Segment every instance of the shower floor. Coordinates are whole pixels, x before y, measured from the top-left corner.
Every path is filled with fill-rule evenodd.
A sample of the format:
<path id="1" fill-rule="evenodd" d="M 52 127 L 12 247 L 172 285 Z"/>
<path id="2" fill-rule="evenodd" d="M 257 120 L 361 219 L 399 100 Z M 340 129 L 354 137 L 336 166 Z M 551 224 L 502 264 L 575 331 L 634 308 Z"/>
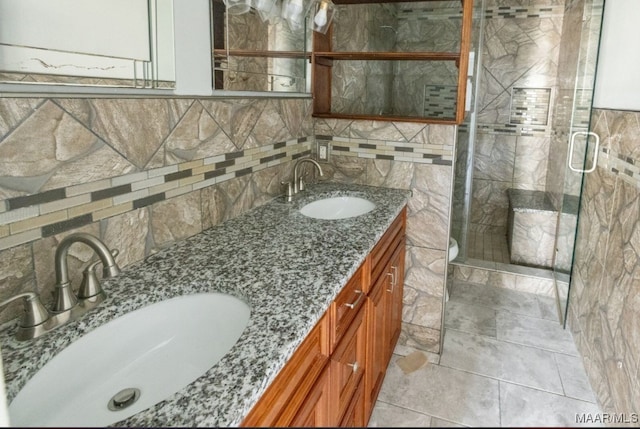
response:
<path id="1" fill-rule="evenodd" d="M 474 231 L 469 231 L 468 237 L 467 258 L 510 264 L 510 258 L 506 235 L 486 232 Z"/>

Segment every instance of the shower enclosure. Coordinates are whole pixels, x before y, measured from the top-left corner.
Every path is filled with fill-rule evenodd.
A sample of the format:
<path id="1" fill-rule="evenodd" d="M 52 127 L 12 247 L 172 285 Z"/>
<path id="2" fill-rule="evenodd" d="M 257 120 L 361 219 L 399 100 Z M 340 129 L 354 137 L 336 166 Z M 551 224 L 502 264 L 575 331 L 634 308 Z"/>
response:
<path id="1" fill-rule="evenodd" d="M 477 45 L 472 108 L 464 124 L 459 127 L 456 157 L 451 236 L 458 241 L 460 251 L 454 263 L 514 273 L 527 273 L 553 279 L 561 322 L 565 320 L 583 178 L 597 162 L 598 137 L 589 132 L 591 109 L 604 0 L 566 0 L 565 5 L 547 0 L 523 2 L 499 0 L 478 1 L 482 13 L 476 13 L 475 41 Z"/>

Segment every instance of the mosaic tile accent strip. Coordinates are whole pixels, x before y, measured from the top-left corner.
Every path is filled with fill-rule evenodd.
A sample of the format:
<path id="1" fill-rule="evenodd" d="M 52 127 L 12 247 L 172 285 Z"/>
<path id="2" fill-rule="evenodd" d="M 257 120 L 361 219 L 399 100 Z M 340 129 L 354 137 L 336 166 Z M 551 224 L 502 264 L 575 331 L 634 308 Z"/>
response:
<path id="1" fill-rule="evenodd" d="M 424 144 L 418 143 L 395 142 L 376 140 L 338 137 L 332 136 L 316 135 L 316 140 L 331 141 L 330 150 L 332 155 L 349 156 L 362 158 L 392 160 L 425 164 L 448 165 L 452 165 L 453 155 L 453 146 Z"/>
<path id="2" fill-rule="evenodd" d="M 564 12 L 564 5 L 535 5 L 533 6 L 506 6 L 490 7 L 485 10 L 485 17 L 488 19 L 515 19 L 538 18 L 547 18 L 563 16 Z M 417 20 L 461 19 L 462 15 L 462 10 L 458 7 L 449 8 L 443 7 L 421 7 L 413 5 L 409 8 L 397 10 L 397 19 Z"/>
<path id="3" fill-rule="evenodd" d="M 591 107 L 593 95 L 593 88 L 585 88 L 583 89 L 576 89 L 575 98 L 575 109 L 572 126 L 574 130 L 583 129 L 588 130 L 590 122 L 591 112 Z"/>
<path id="4" fill-rule="evenodd" d="M 564 5 L 538 5 L 536 6 L 506 6 L 490 7 L 485 10 L 485 16 L 487 19 L 532 18 L 545 18 L 562 16 L 564 12 Z"/>
<path id="5" fill-rule="evenodd" d="M 640 161 L 629 157 L 626 157 L 608 148 L 602 148 L 600 151 L 598 161 L 598 167 L 602 168 L 615 175 L 632 185 L 640 188 L 640 168 L 638 167 Z"/>
<path id="6" fill-rule="evenodd" d="M 551 97 L 551 88 L 531 88 L 513 87 L 512 92 L 510 115 L 510 124 L 548 125 L 549 112 Z"/>
<path id="7" fill-rule="evenodd" d="M 438 118 L 455 118 L 456 110 L 457 86 L 453 85 L 424 85 L 424 104 L 423 111 L 425 117 Z"/>
<path id="8" fill-rule="evenodd" d="M 419 4 L 412 4 L 410 8 L 400 8 L 397 12 L 397 19 L 416 20 L 428 20 L 451 19 L 461 19 L 462 15 L 462 11 L 460 7 L 447 8 L 443 7 L 430 7 L 426 5 L 428 7 L 420 7 Z"/>
<path id="9" fill-rule="evenodd" d="M 297 159 L 311 154 L 311 138 L 300 138 L 263 146 L 234 152 L 111 178 L 91 183 L 55 189 L 32 195 L 10 198 L 4 201 L 4 210 L 0 210 L 0 228 L 9 232 L 0 238 L 0 250 L 53 235 L 113 216 L 150 205 L 167 199 Z"/>
<path id="10" fill-rule="evenodd" d="M 487 134 L 502 135 L 539 137 L 544 136 L 549 136 L 551 131 L 550 126 L 537 126 L 518 124 L 478 124 L 477 129 L 477 133 Z M 463 131 L 468 130 L 468 125 L 464 124 L 459 128 Z"/>

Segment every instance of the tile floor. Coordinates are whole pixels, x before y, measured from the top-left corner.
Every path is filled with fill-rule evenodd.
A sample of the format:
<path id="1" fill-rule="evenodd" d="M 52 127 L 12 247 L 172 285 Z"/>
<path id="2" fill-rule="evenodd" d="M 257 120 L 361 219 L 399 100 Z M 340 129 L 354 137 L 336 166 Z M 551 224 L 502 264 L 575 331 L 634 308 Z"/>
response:
<path id="1" fill-rule="evenodd" d="M 600 412 L 570 332 L 562 329 L 557 319 L 552 298 L 485 285 L 481 285 L 455 280 L 450 290 L 450 297 L 445 309 L 445 333 L 442 355 L 429 354 L 429 363 L 415 372 L 404 374 L 395 362 L 414 350 L 400 346 L 396 348 L 369 424 L 370 427 L 445 427 L 482 426 L 505 427 L 528 426 L 580 426 L 576 421 L 576 414 L 595 414 Z"/>
<path id="2" fill-rule="evenodd" d="M 488 232 L 476 231 L 468 231 L 467 257 L 470 258 L 509 264 L 510 260 L 507 238 L 505 234 L 497 234 Z"/>

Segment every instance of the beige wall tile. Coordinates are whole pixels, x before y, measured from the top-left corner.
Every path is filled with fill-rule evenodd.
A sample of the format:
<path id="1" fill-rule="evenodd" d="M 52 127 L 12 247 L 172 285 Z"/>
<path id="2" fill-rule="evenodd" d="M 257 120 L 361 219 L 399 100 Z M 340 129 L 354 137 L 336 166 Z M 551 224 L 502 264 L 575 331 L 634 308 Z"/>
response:
<path id="1" fill-rule="evenodd" d="M 62 211 L 55 212 L 25 220 L 16 222 L 10 224 L 10 229 L 12 234 L 17 234 L 29 230 L 42 227 L 42 226 L 62 221 L 68 219 L 68 214 L 67 210 L 60 210 Z"/>

